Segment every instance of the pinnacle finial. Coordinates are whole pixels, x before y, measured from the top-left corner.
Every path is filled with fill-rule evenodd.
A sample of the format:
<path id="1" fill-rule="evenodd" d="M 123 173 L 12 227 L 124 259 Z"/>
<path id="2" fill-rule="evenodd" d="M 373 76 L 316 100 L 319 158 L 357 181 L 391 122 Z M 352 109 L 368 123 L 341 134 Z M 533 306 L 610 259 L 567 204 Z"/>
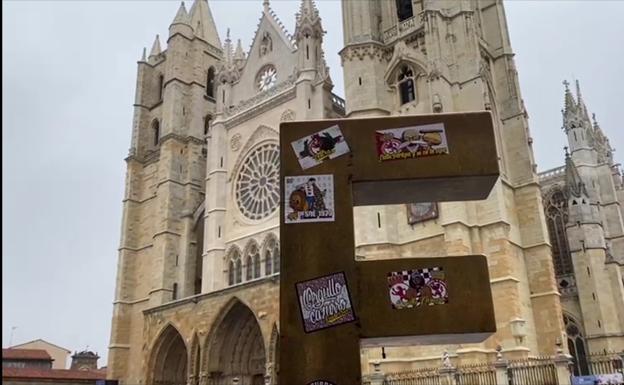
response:
<path id="1" fill-rule="evenodd" d="M 146 61 L 146 47 L 144 47 L 142 53 L 141 61 Z"/>
<path id="2" fill-rule="evenodd" d="M 270 3 L 269 0 L 264 0 L 263 3 L 263 8 L 265 12 L 268 12 L 270 7 Z"/>
<path id="3" fill-rule="evenodd" d="M 566 80 L 565 80 L 561 83 L 565 86 L 567 92 L 568 89 L 569 91 L 569 82 Z"/>
<path id="4" fill-rule="evenodd" d="M 564 146 L 565 157 L 568 158 L 569 158 L 570 155 L 568 151 L 568 146 Z"/>
<path id="5" fill-rule="evenodd" d="M 230 36 L 230 29 L 228 26 L 227 30 L 226 39 L 227 41 L 231 41 Z"/>
<path id="6" fill-rule="evenodd" d="M 159 55 L 161 52 L 161 48 L 159 39 L 159 35 L 157 34 L 151 50 L 149 55 L 150 57 Z"/>

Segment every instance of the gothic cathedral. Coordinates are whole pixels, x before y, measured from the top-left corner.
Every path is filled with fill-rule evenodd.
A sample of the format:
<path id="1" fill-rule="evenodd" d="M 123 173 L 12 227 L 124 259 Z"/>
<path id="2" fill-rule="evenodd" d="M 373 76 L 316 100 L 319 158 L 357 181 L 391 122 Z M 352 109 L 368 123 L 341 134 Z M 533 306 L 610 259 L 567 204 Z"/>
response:
<path id="1" fill-rule="evenodd" d="M 624 349 L 623 259 L 624 241 L 622 180 L 605 136 L 597 125 L 591 126 L 584 104 L 567 92 L 563 123 L 571 145 L 565 168 L 538 175 L 501 0 L 395 0 L 342 1 L 344 46 L 341 52 L 347 102 L 332 93 L 333 84 L 324 58 L 322 21 L 313 0 L 302 0 L 293 36 L 289 34 L 265 0 L 251 48 L 246 52 L 228 36 L 220 40 L 207 0 L 196 0 L 188 11 L 182 3 L 170 26 L 165 50 L 157 36 L 150 53 L 139 60 L 131 145 L 128 157 L 121 238 L 107 376 L 127 384 L 176 384 L 245 385 L 276 384 L 279 367 L 278 299 L 280 257 L 279 234 L 279 125 L 281 121 L 481 110 L 492 111 L 500 157 L 501 178 L 487 200 L 475 202 L 440 202 L 356 208 L 356 244 L 359 258 L 426 257 L 482 253 L 488 256 L 498 332 L 482 344 L 362 350 L 362 372 L 369 372 L 378 360 L 386 371 L 414 369 L 437 362 L 445 351 L 458 362 L 492 361 L 498 352 L 510 359 L 550 354 L 567 341 L 572 354 L 585 355 L 598 349 Z"/>

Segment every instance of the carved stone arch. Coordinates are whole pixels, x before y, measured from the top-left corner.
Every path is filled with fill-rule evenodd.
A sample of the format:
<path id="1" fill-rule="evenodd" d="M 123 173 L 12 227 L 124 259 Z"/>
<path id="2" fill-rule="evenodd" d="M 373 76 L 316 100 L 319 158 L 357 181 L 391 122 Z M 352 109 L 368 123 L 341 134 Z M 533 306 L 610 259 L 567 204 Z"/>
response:
<path id="1" fill-rule="evenodd" d="M 179 330 L 172 322 L 168 322 L 161 330 L 158 334 L 153 343 L 150 350 L 146 379 L 146 383 L 154 384 L 173 385 L 187 382 L 188 376 L 188 348 L 187 344 Z"/>
<path id="2" fill-rule="evenodd" d="M 243 273 L 242 268 L 243 261 L 244 255 L 241 250 L 237 245 L 231 245 L 224 254 L 225 277 L 228 284 L 228 286 L 234 285 L 242 282 Z"/>
<path id="3" fill-rule="evenodd" d="M 271 275 L 279 270 L 274 266 L 274 249 L 273 245 L 277 244 L 279 249 L 279 239 L 277 235 L 270 231 L 265 237 L 262 243 L 260 250 L 264 273 L 267 276 Z"/>
<path id="4" fill-rule="evenodd" d="M 413 69 L 415 78 L 428 74 L 427 67 L 428 67 L 425 63 L 424 58 L 420 58 L 413 54 L 407 47 L 404 42 L 399 42 L 395 47 L 394 53 L 386 69 L 384 76 L 384 81 L 391 86 L 396 83 L 396 78 L 399 70 L 402 65 L 408 65 Z"/>
<path id="5" fill-rule="evenodd" d="M 189 385 L 199 385 L 202 372 L 201 357 L 202 355 L 201 342 L 197 333 L 195 332 L 193 335 L 191 342 L 189 356 Z"/>
<path id="6" fill-rule="evenodd" d="M 267 345 L 268 349 L 266 369 L 266 374 L 273 379 L 277 379 L 279 372 L 279 333 L 277 323 L 273 325 L 271 335 L 268 341 Z M 275 384 L 275 381 L 271 382 Z"/>
<path id="7" fill-rule="evenodd" d="M 265 125 L 260 125 L 252 134 L 249 138 L 245 143 L 229 174 L 229 181 L 231 182 L 233 177 L 235 176 L 242 165 L 243 160 L 244 160 L 252 149 L 261 142 L 270 140 L 278 142 L 279 140 L 279 133 L 274 129 Z"/>
<path id="8" fill-rule="evenodd" d="M 234 378 L 238 378 L 241 384 L 263 384 L 266 361 L 266 354 L 265 339 L 258 318 L 251 308 L 238 298 L 234 297 L 226 303 L 213 323 L 204 347 L 205 353 L 203 363 L 209 382 L 227 384 L 232 383 Z"/>
<path id="9" fill-rule="evenodd" d="M 289 109 L 286 109 L 282 114 L 280 118 L 280 122 L 292 121 L 296 119 L 296 114 L 293 110 Z"/>

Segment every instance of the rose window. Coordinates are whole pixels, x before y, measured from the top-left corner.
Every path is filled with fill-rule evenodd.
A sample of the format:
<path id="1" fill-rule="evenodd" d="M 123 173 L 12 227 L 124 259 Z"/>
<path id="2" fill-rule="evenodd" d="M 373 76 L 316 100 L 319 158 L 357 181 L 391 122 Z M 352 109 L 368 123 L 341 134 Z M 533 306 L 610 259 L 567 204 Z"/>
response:
<path id="1" fill-rule="evenodd" d="M 267 217 L 273 213 L 278 208 L 279 202 L 279 146 L 275 143 L 268 143 L 259 146 L 250 153 L 245 160 L 236 180 L 236 201 L 241 212 L 248 218 L 254 220 L 259 220 Z"/>
<path id="2" fill-rule="evenodd" d="M 257 77 L 257 83 L 259 91 L 265 91 L 271 88 L 275 85 L 277 78 L 277 73 L 275 67 L 271 66 L 265 66 L 259 73 Z"/>

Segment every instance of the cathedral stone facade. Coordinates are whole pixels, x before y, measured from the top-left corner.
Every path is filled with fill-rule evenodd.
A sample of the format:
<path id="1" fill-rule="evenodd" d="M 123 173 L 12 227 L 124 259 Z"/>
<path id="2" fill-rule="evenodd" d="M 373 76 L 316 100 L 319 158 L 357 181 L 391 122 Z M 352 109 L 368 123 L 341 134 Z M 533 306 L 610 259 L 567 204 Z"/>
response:
<path id="1" fill-rule="evenodd" d="M 302 0 L 293 36 L 288 33 L 265 0 L 257 30 L 247 53 L 228 36 L 220 40 L 207 0 L 196 0 L 187 12 L 183 3 L 170 26 L 165 50 L 157 37 L 150 53 L 139 60 L 131 146 L 128 157 L 121 240 L 107 375 L 126 384 L 276 384 L 279 367 L 278 292 L 280 256 L 279 237 L 279 125 L 281 121 L 482 110 L 492 111 L 502 176 L 487 200 L 475 202 L 449 202 L 355 208 L 357 258 L 429 257 L 483 253 L 488 257 L 498 332 L 481 344 L 362 350 L 362 371 L 367 372 L 379 361 L 385 371 L 417 368 L 445 356 L 464 363 L 493 360 L 499 352 L 509 359 L 551 354 L 566 340 L 563 308 L 587 334 L 589 349 L 622 348 L 621 323 L 622 257 L 622 191 L 609 150 L 570 146 L 576 167 L 574 194 L 579 191 L 577 219 L 565 221 L 574 269 L 579 294 L 568 302 L 562 300 L 560 275 L 553 258 L 540 187 L 501 0 L 447 1 L 423 0 L 343 1 L 344 47 L 341 52 L 347 103 L 331 92 L 333 86 L 324 58 L 322 21 L 313 0 Z M 581 287 L 593 287 L 600 304 L 590 303 L 591 295 L 581 295 Z M 576 265 L 591 268 L 593 277 L 581 277 Z M 599 194 L 581 178 L 600 184 Z M 583 248 L 571 240 L 587 239 Z M 579 115 L 577 102 L 569 113 Z M 571 188 L 561 187 L 567 200 Z M 609 291 L 597 291 L 608 281 Z M 599 169 L 601 177 L 586 176 Z M 594 147 L 607 142 L 595 140 Z"/>
<path id="2" fill-rule="evenodd" d="M 588 354 L 606 351 L 622 351 L 624 347 L 624 280 L 623 276 L 624 256 L 624 184 L 619 165 L 613 160 L 613 151 L 607 138 L 594 118 L 591 122 L 577 82 L 576 101 L 565 82 L 565 106 L 563 110 L 563 129 L 570 145 L 566 149 L 564 166 L 540 173 L 540 178 L 558 288 L 560 293 L 569 351 L 575 358 L 574 373 L 580 375 L 589 374 Z"/>

